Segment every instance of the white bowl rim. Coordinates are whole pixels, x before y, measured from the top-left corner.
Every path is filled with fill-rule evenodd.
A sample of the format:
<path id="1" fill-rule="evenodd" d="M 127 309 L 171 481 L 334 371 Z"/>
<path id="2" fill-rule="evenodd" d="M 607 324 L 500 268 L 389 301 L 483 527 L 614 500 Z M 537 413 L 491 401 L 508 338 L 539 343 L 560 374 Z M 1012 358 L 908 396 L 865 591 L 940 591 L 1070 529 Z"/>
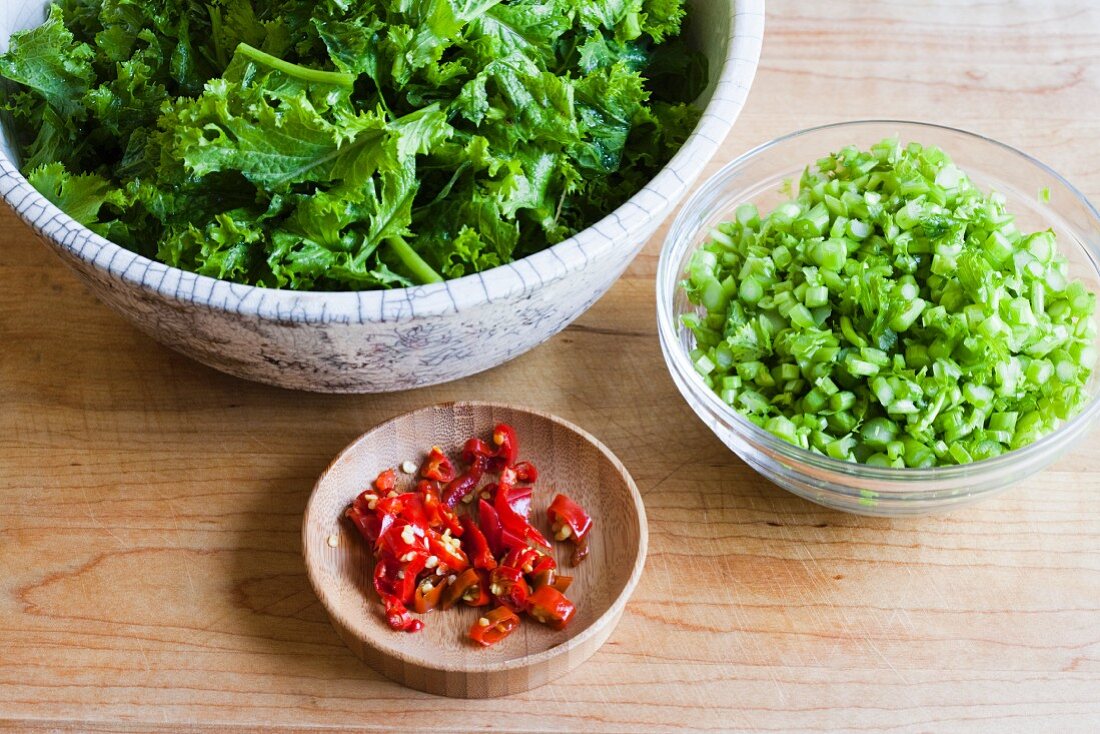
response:
<path id="1" fill-rule="evenodd" d="M 33 188 L 12 161 L 0 151 L 0 196 L 35 232 L 71 256 L 118 281 L 172 301 L 246 317 L 283 322 L 322 324 L 356 324 L 407 321 L 454 313 L 472 307 L 512 299 L 583 269 L 591 260 L 600 259 L 612 248 L 621 246 L 649 223 L 656 212 L 666 212 L 687 190 L 715 154 L 743 108 L 756 73 L 761 52 L 765 21 L 764 0 L 729 0 L 733 33 L 722 68 L 699 124 L 672 160 L 641 190 L 607 217 L 559 244 L 509 264 L 439 284 L 389 290 L 359 291 L 294 291 L 237 284 L 165 265 L 108 241 L 72 219 Z"/>
<path id="2" fill-rule="evenodd" d="M 1015 147 L 978 133 L 946 125 L 913 120 L 889 119 L 863 119 L 824 124 L 790 132 L 753 148 L 726 165 L 707 181 L 683 204 L 662 246 L 656 278 L 658 330 L 670 368 L 688 376 L 695 395 L 700 396 L 706 408 L 714 417 L 730 421 L 739 433 L 746 434 L 769 450 L 792 461 L 807 462 L 824 471 L 882 483 L 874 491 L 885 496 L 913 491 L 912 482 L 961 480 L 999 470 L 1008 470 L 1023 460 L 1057 450 L 1062 438 L 1084 430 L 1100 415 L 1100 391 L 1091 397 L 1078 413 L 1047 434 L 1032 443 L 997 456 L 966 464 L 919 468 L 879 467 L 836 459 L 786 442 L 750 421 L 722 401 L 718 395 L 705 386 L 683 349 L 678 348 L 679 341 L 672 317 L 671 300 L 676 286 L 667 284 L 665 275 L 673 266 L 671 253 L 676 243 L 674 237 L 691 211 L 693 202 L 747 161 L 776 146 L 811 134 L 850 127 L 855 128 L 873 125 L 893 125 L 901 127 L 933 129 L 957 134 L 998 147 L 1047 173 L 1083 205 L 1095 221 L 1100 222 L 1100 213 L 1087 197 L 1063 176 L 1045 163 Z M 1080 243 L 1099 278 L 1100 276 L 1100 252 Z"/>

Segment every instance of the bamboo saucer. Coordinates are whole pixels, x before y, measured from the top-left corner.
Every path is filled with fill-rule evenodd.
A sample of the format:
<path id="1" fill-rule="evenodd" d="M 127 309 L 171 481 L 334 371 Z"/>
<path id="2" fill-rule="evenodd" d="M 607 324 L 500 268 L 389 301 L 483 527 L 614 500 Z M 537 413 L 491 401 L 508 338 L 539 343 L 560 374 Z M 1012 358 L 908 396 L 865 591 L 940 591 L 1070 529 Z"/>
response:
<path id="1" fill-rule="evenodd" d="M 449 403 L 425 408 L 390 420 L 369 431 L 340 453 L 319 479 L 308 504 L 303 525 L 303 548 L 309 579 L 339 634 L 357 656 L 386 676 L 406 686 L 434 694 L 465 698 L 495 697 L 530 690 L 567 673 L 588 659 L 610 637 L 643 570 L 648 538 L 644 507 L 633 479 L 614 455 L 593 436 L 560 418 L 515 407 L 484 403 Z M 415 634 L 399 633 L 388 628 L 372 584 L 373 560 L 368 546 L 342 517 L 346 507 L 382 469 L 413 461 L 419 465 L 427 448 L 436 444 L 455 457 L 468 436 L 489 437 L 496 423 L 510 423 L 518 433 L 521 458 L 536 464 L 540 473 L 532 504 L 531 521 L 548 533 L 545 511 L 556 492 L 563 492 L 587 508 L 594 520 L 588 558 L 575 568 L 569 568 L 570 545 L 555 543 L 554 553 L 564 573 L 575 576 L 567 595 L 577 604 L 577 615 L 565 631 L 554 631 L 525 617 L 521 628 L 492 648 L 477 647 L 465 635 L 481 611 L 464 607 L 424 614 L 425 630 Z M 414 478 L 399 471 L 399 489 L 411 488 Z"/>

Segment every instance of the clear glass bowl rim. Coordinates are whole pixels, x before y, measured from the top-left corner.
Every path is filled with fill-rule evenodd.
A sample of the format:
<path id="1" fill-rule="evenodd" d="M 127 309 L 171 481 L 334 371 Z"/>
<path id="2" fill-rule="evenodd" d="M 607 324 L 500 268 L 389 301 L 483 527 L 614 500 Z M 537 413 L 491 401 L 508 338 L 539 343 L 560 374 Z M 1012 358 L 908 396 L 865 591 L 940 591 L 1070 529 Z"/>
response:
<path id="1" fill-rule="evenodd" d="M 1064 440 L 1086 430 L 1100 412 L 1100 389 L 1093 395 L 1081 411 L 1054 431 L 1028 446 L 970 464 L 944 466 L 925 469 L 878 467 L 835 459 L 786 442 L 748 420 L 721 400 L 717 394 L 703 383 L 679 341 L 679 325 L 673 315 L 673 299 L 682 275 L 679 271 L 680 263 L 698 232 L 688 230 L 688 218 L 695 214 L 701 201 L 705 201 L 745 164 L 768 150 L 792 140 L 827 131 L 876 125 L 894 125 L 900 128 L 938 130 L 969 138 L 977 142 L 995 146 L 1044 172 L 1055 180 L 1082 205 L 1100 229 L 1100 214 L 1084 194 L 1053 168 L 1017 148 L 980 134 L 941 124 L 899 119 L 866 119 L 825 124 L 795 131 L 764 143 L 744 153 L 722 168 L 685 201 L 669 230 L 660 254 L 657 273 L 658 331 L 670 362 L 715 419 L 728 423 L 732 429 L 762 448 L 795 464 L 808 465 L 823 471 L 880 482 L 879 492 L 912 492 L 914 483 L 951 482 L 989 473 L 1003 472 L 1032 460 L 1042 462 L 1044 457 L 1059 451 Z M 1092 243 L 1080 242 L 1093 268 L 1100 280 L 1100 253 Z"/>

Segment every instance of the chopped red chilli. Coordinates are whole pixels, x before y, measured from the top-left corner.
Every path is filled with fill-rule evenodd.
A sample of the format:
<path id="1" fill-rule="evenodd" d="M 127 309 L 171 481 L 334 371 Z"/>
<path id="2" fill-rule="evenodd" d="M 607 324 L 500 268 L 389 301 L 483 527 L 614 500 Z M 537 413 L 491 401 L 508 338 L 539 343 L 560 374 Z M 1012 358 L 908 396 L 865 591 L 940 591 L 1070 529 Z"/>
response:
<path id="1" fill-rule="evenodd" d="M 463 605 L 488 608 L 473 625 L 468 637 L 484 647 L 501 641 L 519 626 L 523 614 L 556 630 L 563 630 L 576 613 L 576 607 L 564 594 L 573 578 L 560 575 L 548 539 L 531 523 L 531 508 L 539 473 L 532 463 L 519 460 L 519 445 L 515 430 L 505 423 L 495 426 L 490 442 L 472 436 L 463 446 L 460 469 L 439 446 L 432 446 L 423 459 L 412 490 L 399 490 L 397 472 L 387 468 L 350 505 L 344 514 L 375 551 L 374 585 L 388 623 L 396 631 L 418 632 L 425 624 L 412 615 Z M 593 520 L 580 506 L 559 493 L 547 511 L 556 540 L 573 542 L 573 566 L 587 554 L 587 541 Z"/>
<path id="2" fill-rule="evenodd" d="M 553 501 L 548 509 L 548 514 L 556 540 L 561 541 L 570 540 L 574 545 L 574 551 L 571 561 L 572 566 L 578 565 L 588 554 L 588 537 L 592 524 L 591 518 L 582 507 L 563 494 L 558 494 Z"/>
<path id="3" fill-rule="evenodd" d="M 455 476 L 455 471 L 452 463 L 438 446 L 433 446 L 421 470 L 421 476 L 428 479 L 446 483 L 452 481 Z"/>

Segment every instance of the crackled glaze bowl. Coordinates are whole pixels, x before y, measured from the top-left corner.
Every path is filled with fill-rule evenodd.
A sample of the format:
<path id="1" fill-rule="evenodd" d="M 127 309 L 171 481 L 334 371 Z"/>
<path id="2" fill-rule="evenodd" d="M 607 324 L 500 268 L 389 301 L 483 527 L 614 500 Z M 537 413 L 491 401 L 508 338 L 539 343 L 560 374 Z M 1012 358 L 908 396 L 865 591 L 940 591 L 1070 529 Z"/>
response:
<path id="1" fill-rule="evenodd" d="M 34 190 L 18 170 L 17 155 L 6 131 L 0 131 L 0 195 L 102 300 L 156 340 L 207 365 L 239 377 L 288 388 L 324 392 L 388 392 L 446 382 L 497 366 L 527 351 L 564 329 L 608 290 L 703 171 L 739 115 L 755 75 L 764 28 L 764 0 L 692 0 L 692 43 L 709 57 L 712 81 L 698 103 L 705 111 L 696 130 L 675 158 L 641 191 L 608 217 L 563 243 L 509 265 L 441 284 L 389 291 L 309 293 L 237 285 L 166 266 L 111 243 L 75 222 Z M 0 4 L 0 51 L 12 33 L 43 22 L 47 0 L 6 0 Z"/>

